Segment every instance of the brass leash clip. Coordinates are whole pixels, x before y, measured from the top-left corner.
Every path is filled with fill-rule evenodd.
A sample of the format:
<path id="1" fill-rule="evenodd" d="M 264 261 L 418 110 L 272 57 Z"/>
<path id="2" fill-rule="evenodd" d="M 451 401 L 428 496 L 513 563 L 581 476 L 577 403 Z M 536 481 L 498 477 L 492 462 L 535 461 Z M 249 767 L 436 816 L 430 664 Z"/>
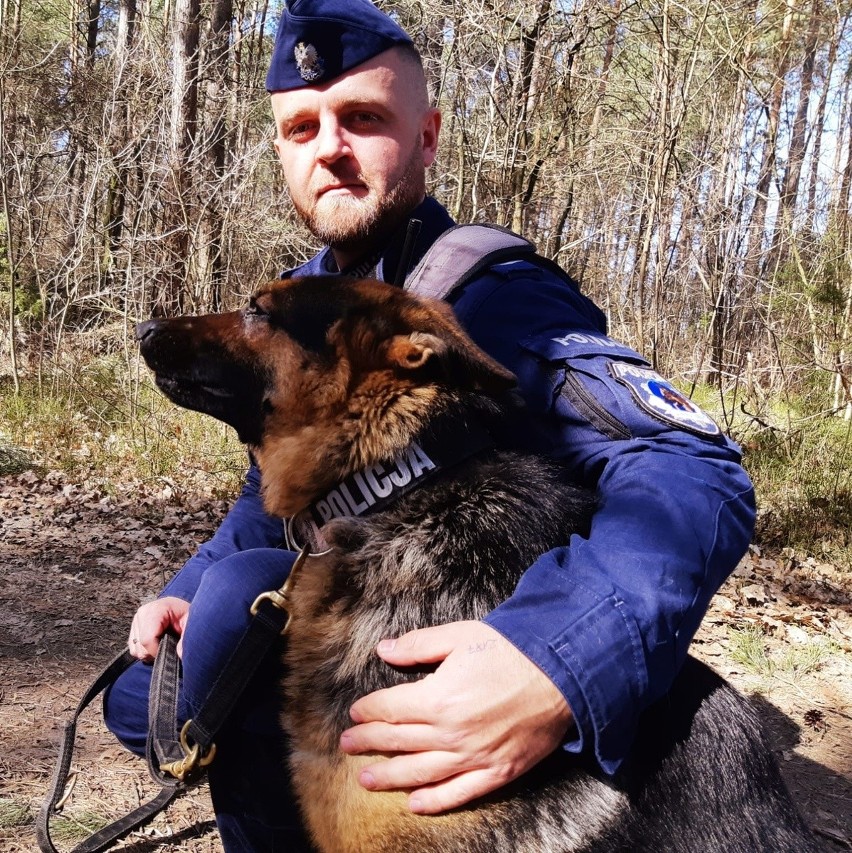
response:
<path id="1" fill-rule="evenodd" d="M 250 608 L 251 616 L 256 615 L 262 601 L 268 600 L 277 608 L 287 614 L 287 619 L 281 631 L 281 635 L 285 635 L 289 629 L 292 617 L 288 605 L 288 594 L 296 576 L 303 566 L 308 556 L 312 556 L 307 543 L 299 553 L 283 585 L 277 590 L 266 591 L 257 596 Z"/>
<path id="2" fill-rule="evenodd" d="M 196 743 L 190 746 L 188 742 L 187 733 L 191 720 L 187 720 L 180 733 L 180 743 L 184 753 L 184 758 L 160 765 L 160 770 L 171 775 L 183 782 L 194 769 L 207 767 L 214 759 L 216 752 L 216 746 L 213 742 L 206 753 L 202 754 L 200 745 Z"/>

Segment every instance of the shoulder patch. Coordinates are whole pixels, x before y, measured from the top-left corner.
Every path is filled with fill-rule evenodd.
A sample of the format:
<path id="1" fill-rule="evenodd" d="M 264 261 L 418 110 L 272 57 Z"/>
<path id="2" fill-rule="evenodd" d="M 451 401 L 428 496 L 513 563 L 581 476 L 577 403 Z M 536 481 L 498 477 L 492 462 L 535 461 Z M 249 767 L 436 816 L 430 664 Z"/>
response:
<path id="1" fill-rule="evenodd" d="M 714 420 L 652 369 L 618 361 L 610 361 L 609 368 L 611 375 L 618 381 L 629 388 L 634 399 L 641 408 L 653 417 L 686 430 L 703 435 L 713 436 L 721 434 L 721 430 Z"/>
<path id="2" fill-rule="evenodd" d="M 631 360 L 635 363 L 648 364 L 638 353 L 600 332 L 585 329 L 555 334 L 543 335 L 539 334 L 531 336 L 521 341 L 521 345 L 530 350 L 539 356 L 551 361 L 602 356 L 613 359 Z"/>

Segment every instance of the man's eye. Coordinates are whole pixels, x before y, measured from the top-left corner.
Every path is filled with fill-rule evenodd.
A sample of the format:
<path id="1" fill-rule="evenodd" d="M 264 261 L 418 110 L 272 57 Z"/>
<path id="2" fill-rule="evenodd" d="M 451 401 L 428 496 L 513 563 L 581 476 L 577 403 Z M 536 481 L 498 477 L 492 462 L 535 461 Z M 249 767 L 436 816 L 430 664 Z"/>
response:
<path id="1" fill-rule="evenodd" d="M 313 125 L 308 122 L 301 122 L 288 128 L 285 135 L 287 139 L 293 140 L 297 140 L 308 137 L 312 131 Z"/>
<path id="2" fill-rule="evenodd" d="M 379 122 L 379 117 L 375 114 L 368 112 L 361 112 L 354 114 L 353 119 L 355 124 L 363 126 L 373 126 Z"/>

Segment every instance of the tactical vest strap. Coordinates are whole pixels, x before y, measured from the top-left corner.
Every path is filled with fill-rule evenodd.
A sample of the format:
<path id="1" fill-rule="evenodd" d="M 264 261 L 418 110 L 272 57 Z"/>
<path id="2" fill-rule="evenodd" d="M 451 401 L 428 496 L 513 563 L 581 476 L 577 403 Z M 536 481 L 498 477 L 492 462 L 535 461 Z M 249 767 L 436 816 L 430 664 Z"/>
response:
<path id="1" fill-rule="evenodd" d="M 512 260 L 538 260 L 534 244 L 508 229 L 492 224 L 456 225 L 440 235 L 407 278 L 403 288 L 420 296 L 443 299 L 483 270 L 494 264 Z"/>

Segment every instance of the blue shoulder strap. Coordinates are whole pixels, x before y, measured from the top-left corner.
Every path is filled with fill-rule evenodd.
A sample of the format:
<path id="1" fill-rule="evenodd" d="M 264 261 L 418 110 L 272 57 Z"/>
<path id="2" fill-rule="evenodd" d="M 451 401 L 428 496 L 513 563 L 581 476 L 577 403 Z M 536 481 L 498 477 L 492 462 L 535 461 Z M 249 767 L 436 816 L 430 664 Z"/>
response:
<path id="1" fill-rule="evenodd" d="M 569 287 L 576 297 L 578 310 L 586 317 L 591 327 L 606 333 L 607 324 L 606 316 L 589 298 L 582 294 L 578 282 L 555 262 L 537 253 L 533 243 L 508 229 L 492 224 L 468 224 L 451 227 L 440 235 L 407 278 L 403 286 L 407 290 L 418 295 L 440 299 L 447 299 L 482 271 L 496 264 L 521 260 L 546 270 Z"/>
<path id="2" fill-rule="evenodd" d="M 455 225 L 440 235 L 406 279 L 404 289 L 419 295 L 439 299 L 444 299 L 483 270 L 494 264 L 514 260 L 528 260 L 535 263 L 539 258 L 536 254 L 534 244 L 509 230 L 493 224 Z"/>

